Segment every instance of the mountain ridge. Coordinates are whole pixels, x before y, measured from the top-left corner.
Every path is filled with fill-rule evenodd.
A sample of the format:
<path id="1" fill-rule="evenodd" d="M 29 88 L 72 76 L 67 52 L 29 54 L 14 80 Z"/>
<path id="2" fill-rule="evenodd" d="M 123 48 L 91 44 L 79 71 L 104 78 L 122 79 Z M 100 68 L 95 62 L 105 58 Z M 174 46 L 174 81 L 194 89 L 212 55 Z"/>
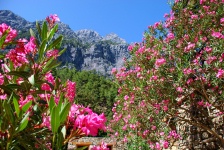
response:
<path id="1" fill-rule="evenodd" d="M 127 48 L 129 44 L 125 40 L 121 38 L 115 33 L 110 33 L 103 37 L 97 32 L 93 30 L 86 29 L 82 29 L 77 31 L 73 31 L 68 25 L 61 22 L 56 22 L 59 26 L 57 34 L 63 34 L 65 41 L 61 48 L 67 48 L 66 52 L 58 59 L 64 64 L 70 63 L 74 65 L 77 70 L 94 70 L 97 72 L 106 76 L 110 76 L 111 69 L 115 67 L 115 68 L 120 69 L 123 65 L 123 58 L 129 58 L 130 56 L 129 52 Z M 9 10 L 0 10 L 0 24 L 5 23 L 9 25 L 13 28 L 18 30 L 22 34 L 25 32 L 29 31 L 30 28 L 34 29 L 37 23 L 33 22 L 30 22 L 18 15 Z"/>

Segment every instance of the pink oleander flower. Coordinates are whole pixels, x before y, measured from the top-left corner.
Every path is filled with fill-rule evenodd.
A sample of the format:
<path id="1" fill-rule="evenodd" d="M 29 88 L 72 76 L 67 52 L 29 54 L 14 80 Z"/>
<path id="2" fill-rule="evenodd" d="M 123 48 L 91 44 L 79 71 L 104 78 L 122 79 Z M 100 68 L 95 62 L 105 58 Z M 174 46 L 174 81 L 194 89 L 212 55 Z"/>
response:
<path id="1" fill-rule="evenodd" d="M 124 97 L 124 100 L 128 100 L 129 98 L 128 94 L 127 96 L 126 94 Z"/>
<path id="2" fill-rule="evenodd" d="M 153 125 L 151 128 L 151 130 L 156 130 L 157 128 L 157 127 Z"/>
<path id="3" fill-rule="evenodd" d="M 52 74 L 52 73 L 49 72 L 45 74 L 45 80 L 53 85 L 55 85 L 55 80 Z"/>
<path id="4" fill-rule="evenodd" d="M 161 150 L 160 144 L 157 142 L 156 141 L 155 149 L 160 150 Z"/>
<path id="5" fill-rule="evenodd" d="M 163 58 L 159 59 L 157 59 L 155 63 L 155 67 L 157 68 L 166 63 L 166 60 Z"/>
<path id="6" fill-rule="evenodd" d="M 195 73 L 195 71 L 193 69 L 189 68 L 184 68 L 183 71 L 184 74 L 187 75 L 192 74 L 190 73 Z"/>
<path id="7" fill-rule="evenodd" d="M 166 113 L 168 110 L 168 106 L 164 105 L 166 106 L 163 106 L 163 109 Z"/>
<path id="8" fill-rule="evenodd" d="M 128 48 L 129 51 L 132 51 L 133 49 L 133 45 L 129 45 Z"/>
<path id="9" fill-rule="evenodd" d="M 173 33 L 168 33 L 166 40 L 168 43 L 171 39 L 172 41 L 175 37 Z"/>
<path id="10" fill-rule="evenodd" d="M 41 86 L 41 90 L 49 91 L 53 91 L 52 90 L 49 84 L 45 83 L 44 82 Z"/>
<path id="11" fill-rule="evenodd" d="M 52 16 L 52 14 L 49 16 L 54 22 L 59 21 L 60 21 L 60 20 L 57 14 L 53 14 Z"/>
<path id="12" fill-rule="evenodd" d="M 191 15 L 191 19 L 198 19 L 198 15 Z"/>
<path id="13" fill-rule="evenodd" d="M 205 47 L 205 51 L 208 53 L 211 53 L 212 52 L 212 48 L 210 47 Z"/>
<path id="14" fill-rule="evenodd" d="M 60 52 L 56 49 L 52 50 L 47 51 L 47 53 L 46 54 L 47 58 L 52 57 L 55 59 L 60 55 L 58 53 Z"/>
<path id="15" fill-rule="evenodd" d="M 189 42 L 187 46 L 187 47 L 184 48 L 184 52 L 187 53 L 185 52 L 190 52 L 191 50 L 195 48 L 195 43 L 191 43 Z"/>
<path id="16" fill-rule="evenodd" d="M 160 24 L 161 26 L 161 22 L 156 22 L 153 26 L 154 30 L 155 29 L 159 27 Z"/>
<path id="17" fill-rule="evenodd" d="M 95 146 L 92 148 L 90 149 L 93 150 L 109 150 L 109 148 L 107 148 L 107 144 L 106 143 L 102 141 L 100 145 L 99 146 Z"/>
<path id="18" fill-rule="evenodd" d="M 0 72 L 0 85 L 3 85 L 4 81 L 4 77 Z"/>
<path id="19" fill-rule="evenodd" d="M 219 78 L 223 78 L 224 76 L 224 70 L 220 69 L 219 69 L 217 74 L 216 77 Z"/>
<path id="20" fill-rule="evenodd" d="M 30 37 L 30 41 L 26 44 L 24 45 L 24 49 L 26 54 L 31 53 L 35 53 L 36 52 L 36 48 L 35 39 L 34 37 Z"/>
<path id="21" fill-rule="evenodd" d="M 7 94 L 0 94 L 0 100 L 6 100 L 7 98 Z"/>
<path id="22" fill-rule="evenodd" d="M 221 39 L 222 38 L 224 38 L 224 36 L 219 32 L 214 32 L 213 30 L 212 35 L 213 37 Z"/>
<path id="23" fill-rule="evenodd" d="M 65 96 L 72 104 L 74 101 L 74 100 L 76 93 L 76 83 L 68 80 L 67 83 L 66 89 L 65 93 L 66 92 Z"/>
<path id="24" fill-rule="evenodd" d="M 34 101 L 34 97 L 31 95 L 27 95 L 29 96 L 26 96 L 25 100 L 23 96 L 20 96 L 19 103 L 19 107 L 21 108 L 27 103 L 31 101 Z"/>
<path id="25" fill-rule="evenodd" d="M 123 128 L 121 129 L 125 131 L 127 129 L 127 125 L 126 125 L 122 127 Z"/>
<path id="26" fill-rule="evenodd" d="M 163 141 L 163 148 L 167 149 L 169 146 L 169 142 L 165 141 Z"/>
<path id="27" fill-rule="evenodd" d="M 17 35 L 17 31 L 12 29 L 11 27 L 4 23 L 3 23 L 1 24 L 0 25 L 0 38 L 4 35 L 6 31 L 8 31 L 8 35 L 6 37 L 5 41 L 3 42 L 7 43 L 11 42 Z"/>
<path id="28" fill-rule="evenodd" d="M 98 132 L 99 129 L 105 130 L 106 128 L 105 129 L 106 116 L 105 118 L 104 114 L 98 115 L 96 113 L 92 113 L 87 115 L 81 114 L 83 115 L 78 115 L 75 121 L 74 125 L 74 129 L 81 129 L 84 134 L 85 132 L 85 135 L 89 135 L 96 136 Z"/>
<path id="29" fill-rule="evenodd" d="M 183 89 L 181 87 L 177 87 L 176 90 L 181 93 L 183 92 Z"/>
<path id="30" fill-rule="evenodd" d="M 112 69 L 111 73 L 114 74 L 118 73 L 117 72 L 117 69 L 116 68 L 112 68 Z"/>
<path id="31" fill-rule="evenodd" d="M 50 27 L 51 28 L 52 28 L 56 21 L 60 21 L 59 17 L 55 14 L 52 15 L 52 13 L 50 16 L 46 17 L 46 21 L 47 21 Z"/>
<path id="32" fill-rule="evenodd" d="M 125 136 L 123 140 L 124 143 L 127 143 L 128 141 L 127 137 Z"/>
<path id="33" fill-rule="evenodd" d="M 13 62 L 14 66 L 14 67 L 18 67 L 23 65 L 24 64 L 29 63 L 29 62 L 26 57 L 26 54 L 22 52 L 19 51 L 22 49 L 16 48 L 15 49 L 11 49 L 6 55 L 6 59 L 7 58 Z"/>
<path id="34" fill-rule="evenodd" d="M 51 129 L 51 123 L 50 125 L 51 120 L 50 116 L 47 116 L 43 115 L 42 118 L 42 126 L 47 127 L 50 131 Z"/>
<path id="35" fill-rule="evenodd" d="M 197 103 L 198 105 L 203 107 L 204 105 L 204 103 L 202 99 L 201 101 L 200 101 Z"/>
<path id="36" fill-rule="evenodd" d="M 167 135 L 168 138 L 181 139 L 181 136 L 178 134 L 177 134 L 175 130 L 171 130 L 173 131 L 170 131 L 168 137 Z"/>

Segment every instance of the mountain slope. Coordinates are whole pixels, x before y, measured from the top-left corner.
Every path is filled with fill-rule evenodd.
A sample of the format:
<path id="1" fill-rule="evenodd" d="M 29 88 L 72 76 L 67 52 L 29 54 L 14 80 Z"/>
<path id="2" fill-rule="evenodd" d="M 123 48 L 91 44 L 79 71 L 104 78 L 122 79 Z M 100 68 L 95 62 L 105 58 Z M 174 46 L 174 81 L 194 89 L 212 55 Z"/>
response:
<path id="1" fill-rule="evenodd" d="M 62 34 L 64 37 L 64 41 L 62 47 L 67 49 L 65 53 L 59 58 L 63 64 L 71 63 L 79 70 L 95 70 L 100 73 L 104 75 L 110 75 L 110 72 L 113 67 L 118 68 L 122 67 L 123 63 L 123 58 L 129 58 L 130 55 L 127 49 L 128 45 L 125 40 L 121 38 L 117 35 L 113 33 L 109 34 L 104 37 L 100 36 L 100 34 L 95 31 L 86 29 L 81 30 L 77 31 L 73 31 L 69 26 L 61 22 L 58 22 L 59 26 L 58 34 Z M 8 10 L 0 10 L 0 24 L 5 23 L 18 30 L 20 34 L 29 31 L 30 28 L 35 28 L 35 22 L 30 22 Z"/>

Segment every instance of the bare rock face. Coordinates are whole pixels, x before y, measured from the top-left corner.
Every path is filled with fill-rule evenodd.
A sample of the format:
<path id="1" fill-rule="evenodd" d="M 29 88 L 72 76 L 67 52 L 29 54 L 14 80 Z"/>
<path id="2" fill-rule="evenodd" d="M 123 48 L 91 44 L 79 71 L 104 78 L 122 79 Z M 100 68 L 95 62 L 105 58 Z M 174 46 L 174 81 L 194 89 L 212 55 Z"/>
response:
<path id="1" fill-rule="evenodd" d="M 58 59 L 64 64 L 72 63 L 77 70 L 94 70 L 99 73 L 104 75 L 109 76 L 112 68 L 121 68 L 123 65 L 123 58 L 129 58 L 130 56 L 129 52 L 127 49 L 128 45 L 125 40 L 121 38 L 117 35 L 113 33 L 109 34 L 104 37 L 100 36 L 100 34 L 95 31 L 86 29 L 81 30 L 77 31 L 73 31 L 69 26 L 61 22 L 58 22 L 59 27 L 57 35 L 62 34 L 64 37 L 64 39 L 62 47 L 67 49 L 66 52 Z M 27 32 L 31 28 L 35 29 L 36 23 L 27 21 L 21 17 L 8 10 L 0 10 L 0 24 L 5 23 L 18 30 L 21 32 Z"/>

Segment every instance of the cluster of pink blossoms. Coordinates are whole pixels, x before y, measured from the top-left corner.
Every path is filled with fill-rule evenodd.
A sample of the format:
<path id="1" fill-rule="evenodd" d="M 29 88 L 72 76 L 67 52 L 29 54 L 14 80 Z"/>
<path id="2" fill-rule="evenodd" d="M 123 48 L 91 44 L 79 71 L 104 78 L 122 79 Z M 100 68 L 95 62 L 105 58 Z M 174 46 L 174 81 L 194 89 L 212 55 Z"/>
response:
<path id="1" fill-rule="evenodd" d="M 6 54 L 6 58 L 7 58 L 13 62 L 15 67 L 18 67 L 23 65 L 24 64 L 30 63 L 29 62 L 27 58 L 27 55 L 33 53 L 31 54 L 35 54 L 36 50 L 35 38 L 33 37 L 31 37 L 29 42 L 27 43 L 26 44 L 27 40 L 23 39 L 21 39 L 17 41 L 18 43 L 15 49 L 11 49 L 7 55 Z"/>
<path id="2" fill-rule="evenodd" d="M 5 41 L 3 42 L 7 43 L 11 42 L 17 35 L 17 31 L 13 29 L 9 26 L 7 24 L 3 23 L 4 24 L 0 24 L 0 38 L 4 36 L 6 33 L 7 32 L 8 32 L 8 36 L 7 34 Z"/>
<path id="3" fill-rule="evenodd" d="M 52 14 L 46 18 L 46 20 L 48 23 L 50 27 L 51 28 L 52 28 L 56 21 L 60 21 L 59 16 L 58 18 L 57 14 L 53 14 L 52 16 Z"/>
<path id="4" fill-rule="evenodd" d="M 95 146 L 90 150 L 109 150 L 109 148 L 107 148 L 107 144 L 106 143 L 102 141 L 101 144 L 102 145 Z"/>
<path id="5" fill-rule="evenodd" d="M 81 129 L 82 131 L 85 135 L 89 135 L 96 136 L 98 132 L 99 128 L 101 130 L 105 130 L 105 126 L 106 118 L 103 113 L 99 115 L 95 113 L 90 109 L 88 107 L 86 108 L 82 106 L 74 104 L 71 107 L 69 114 L 69 121 L 73 126 L 73 128 L 74 130 Z"/>
<path id="6" fill-rule="evenodd" d="M 76 94 L 76 83 L 71 81 L 67 81 L 67 85 L 65 93 L 66 91 L 66 93 L 65 97 L 71 102 L 75 101 L 74 100 L 74 98 Z"/>

